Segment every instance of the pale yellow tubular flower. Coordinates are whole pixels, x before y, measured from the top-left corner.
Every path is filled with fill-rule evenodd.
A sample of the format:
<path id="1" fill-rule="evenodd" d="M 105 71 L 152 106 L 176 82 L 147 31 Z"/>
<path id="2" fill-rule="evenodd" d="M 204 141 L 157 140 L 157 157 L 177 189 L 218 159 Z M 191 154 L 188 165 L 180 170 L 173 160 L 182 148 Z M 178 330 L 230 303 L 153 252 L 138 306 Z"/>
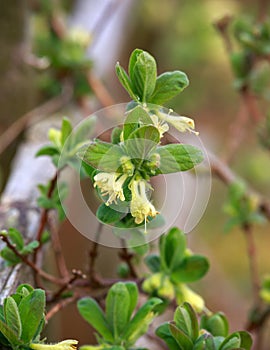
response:
<path id="1" fill-rule="evenodd" d="M 163 137 L 163 134 L 169 130 L 169 127 L 167 123 L 163 121 L 160 121 L 158 117 L 159 116 L 154 115 L 150 115 L 151 118 L 153 122 L 153 124 L 158 130 L 160 134 L 160 137 Z"/>
<path id="2" fill-rule="evenodd" d="M 117 198 L 124 202 L 125 198 L 123 191 L 123 185 L 128 176 L 127 174 L 123 174 L 123 175 L 116 173 L 110 173 L 102 172 L 94 176 L 95 183 L 94 181 L 94 187 L 98 187 L 100 190 L 102 195 L 104 196 L 108 195 L 109 197 L 105 204 L 108 206 L 113 203 L 117 204 Z"/>
<path id="3" fill-rule="evenodd" d="M 188 131 L 197 135 L 200 134 L 193 129 L 195 129 L 195 125 L 194 120 L 188 117 L 182 116 L 178 116 L 170 115 L 170 113 L 167 114 L 159 112 L 161 113 L 158 114 L 159 118 L 172 125 L 178 130 L 181 132 L 183 132 Z"/>
<path id="4" fill-rule="evenodd" d="M 145 180 L 139 179 L 141 180 L 134 180 L 130 183 L 129 187 L 131 191 L 132 197 L 131 201 L 130 206 L 131 215 L 135 218 L 135 223 L 137 224 L 141 224 L 144 220 L 145 224 L 145 233 L 146 231 L 146 227 L 147 217 L 149 216 L 154 218 L 158 213 L 155 208 L 153 204 L 148 200 L 146 193 L 146 188 L 149 187 L 150 189 L 150 185 L 147 184 Z"/>
<path id="5" fill-rule="evenodd" d="M 77 348 L 78 341 L 76 340 L 69 339 L 59 342 L 60 343 L 51 344 L 33 343 L 29 345 L 31 349 L 36 350 L 76 350 Z"/>

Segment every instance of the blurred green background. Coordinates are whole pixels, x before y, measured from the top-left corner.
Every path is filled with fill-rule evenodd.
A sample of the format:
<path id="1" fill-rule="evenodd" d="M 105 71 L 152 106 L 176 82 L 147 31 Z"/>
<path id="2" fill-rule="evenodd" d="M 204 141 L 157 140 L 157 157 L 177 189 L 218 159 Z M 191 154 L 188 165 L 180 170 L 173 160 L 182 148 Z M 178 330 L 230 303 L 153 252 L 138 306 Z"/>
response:
<path id="1" fill-rule="evenodd" d="M 237 16 L 247 13 L 256 15 L 258 1 L 210 0 L 137 0 L 130 3 L 129 10 L 125 14 L 126 18 L 125 27 L 117 58 L 125 68 L 131 51 L 137 47 L 149 51 L 157 59 L 159 72 L 176 69 L 182 70 L 188 74 L 191 85 L 178 97 L 174 99 L 170 105 L 178 114 L 194 118 L 201 137 L 208 148 L 216 154 L 223 154 L 227 138 L 236 116 L 239 106 L 239 95 L 233 87 L 233 77 L 224 44 L 213 23 L 225 15 Z M 251 299 L 251 287 L 249 277 L 249 270 L 244 237 L 240 231 L 236 229 L 225 235 L 224 226 L 227 218 L 222 209 L 227 196 L 227 189 L 219 180 L 213 179 L 211 196 L 205 214 L 196 228 L 188 237 L 192 248 L 197 252 L 209 256 L 211 267 L 208 276 L 198 287 L 207 300 L 208 308 L 216 310 L 221 309 L 231 317 L 233 328 L 242 327 Z M 249 122 L 244 140 L 233 160 L 232 167 L 254 189 L 269 197 L 270 191 L 269 179 L 270 159 L 269 154 L 259 146 L 257 141 L 256 126 Z M 22 77 L 22 87 L 13 95 L 11 87 L 20 85 L 10 79 L 6 72 L 12 70 L 11 77 L 19 77 L 22 67 L 18 68 L 15 62 L 12 66 L 7 65 L 1 79 L 9 82 L 8 89 L 4 84 L 0 84 L 0 97 L 5 92 L 5 101 L 1 102 L 2 111 L 1 116 L 1 130 L 22 114 L 35 105 L 39 92 L 36 87 L 35 72 L 26 70 L 33 78 L 27 81 Z M 269 224 L 256 228 L 255 234 L 259 260 L 259 267 L 261 274 L 270 272 L 269 248 L 270 244 Z M 116 102 L 123 102 L 129 100 L 114 76 L 114 66 L 103 78 Z M 25 23 L 12 29 L 1 45 L 1 56 L 6 51 L 5 47 L 12 39 L 12 33 L 20 32 L 22 27 L 28 27 L 29 12 L 24 19 Z M 14 151 L 14 145 L 5 154 L 1 161 L 1 170 L 4 180 L 7 176 L 7 170 Z M 8 9 L 10 18 L 21 14 Z M 78 255 L 72 253 L 70 264 L 78 259 Z M 104 27 L 110 20 L 111 12 L 104 20 Z M 27 13 L 27 2 L 22 1 L 23 8 Z M 15 46 L 20 44 L 20 37 L 16 38 Z M 0 17 L 0 24 L 5 20 L 3 13 Z M 7 9 L 9 4 L 5 2 L 2 7 Z M 84 264 L 83 260 L 75 265 Z M 107 251 L 108 257 L 113 253 Z M 84 241 L 82 237 L 76 239 Z M 3 27 L 6 34 L 8 30 Z M 30 90 L 25 90 L 26 85 Z M 77 5 L 75 0 L 73 6 Z"/>

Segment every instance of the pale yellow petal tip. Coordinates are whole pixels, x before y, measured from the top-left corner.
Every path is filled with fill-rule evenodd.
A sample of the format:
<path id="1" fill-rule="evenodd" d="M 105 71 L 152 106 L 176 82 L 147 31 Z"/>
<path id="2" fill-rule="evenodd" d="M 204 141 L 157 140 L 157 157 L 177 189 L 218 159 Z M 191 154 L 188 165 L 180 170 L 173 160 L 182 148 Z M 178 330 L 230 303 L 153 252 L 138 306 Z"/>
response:
<path id="1" fill-rule="evenodd" d="M 59 343 L 51 344 L 34 343 L 30 344 L 30 348 L 34 350 L 76 350 L 77 348 L 78 340 L 68 339 L 60 342 Z"/>

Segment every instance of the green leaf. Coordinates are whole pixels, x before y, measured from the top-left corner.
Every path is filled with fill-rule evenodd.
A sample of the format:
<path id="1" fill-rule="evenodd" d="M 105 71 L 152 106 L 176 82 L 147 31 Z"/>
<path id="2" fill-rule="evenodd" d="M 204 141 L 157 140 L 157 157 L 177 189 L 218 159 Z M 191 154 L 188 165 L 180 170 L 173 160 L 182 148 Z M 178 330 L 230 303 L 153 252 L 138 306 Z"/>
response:
<path id="1" fill-rule="evenodd" d="M 156 174 L 165 174 L 189 170 L 193 168 L 198 164 L 202 162 L 204 158 L 201 150 L 191 145 L 177 144 L 168 144 L 170 145 L 160 146 L 154 151 L 160 155 L 160 164 Z"/>
<path id="2" fill-rule="evenodd" d="M 183 305 L 177 308 L 174 314 L 174 321 L 177 327 L 183 331 L 181 332 L 183 332 L 194 341 L 197 339 L 199 332 L 199 328 L 197 318 L 195 313 L 192 307 L 188 303 L 184 303 Z"/>
<path id="3" fill-rule="evenodd" d="M 4 300 L 4 313 L 5 319 L 7 326 L 11 328 L 14 333 L 15 333 L 17 338 L 20 339 L 22 331 L 22 327 L 19 312 L 18 307 L 14 299 L 10 296 Z"/>
<path id="4" fill-rule="evenodd" d="M 154 123 L 153 122 L 151 118 L 144 108 L 140 105 L 137 105 L 137 106 L 127 113 L 127 117 L 126 117 L 123 129 L 123 134 L 124 140 L 128 139 L 130 134 L 138 128 L 138 126 L 146 125 L 150 125 Z"/>
<path id="5" fill-rule="evenodd" d="M 144 260 L 145 264 L 147 265 L 151 272 L 155 273 L 160 271 L 161 270 L 161 266 L 160 257 L 158 255 L 154 254 L 149 254 L 151 255 L 147 255 Z"/>
<path id="6" fill-rule="evenodd" d="M 158 327 L 155 332 L 157 336 L 164 340 L 168 346 L 170 350 L 179 350 L 179 346 L 178 344 L 172 335 L 171 330 L 170 332 L 170 327 L 168 322 L 166 322 Z"/>
<path id="7" fill-rule="evenodd" d="M 251 350 L 252 345 L 253 341 L 251 336 L 248 332 L 244 331 L 238 331 L 240 332 L 236 332 L 239 334 L 241 341 L 240 347 L 246 350 Z"/>
<path id="8" fill-rule="evenodd" d="M 63 147 L 65 143 L 65 142 L 72 132 L 72 126 L 70 120 L 68 118 L 64 117 L 62 120 L 61 135 L 61 143 Z"/>
<path id="9" fill-rule="evenodd" d="M 0 320 L 0 331 L 7 340 L 8 340 L 10 344 L 14 346 L 19 344 L 20 342 L 20 341 L 13 330 L 1 319 Z"/>
<path id="10" fill-rule="evenodd" d="M 102 171 L 112 172 L 116 172 L 121 165 L 120 158 L 125 155 L 124 151 L 122 149 L 119 145 L 115 145 L 98 140 L 90 144 L 84 146 L 78 151 L 77 156 L 85 162 L 93 167 Z"/>
<path id="11" fill-rule="evenodd" d="M 128 321 L 132 315 L 133 311 L 134 311 L 138 301 L 138 288 L 136 283 L 132 282 L 126 282 L 125 285 L 128 291 L 130 299 L 129 299 L 130 301 L 128 313 Z"/>
<path id="12" fill-rule="evenodd" d="M 103 337 L 106 341 L 113 342 L 113 336 L 110 327 L 102 310 L 98 304 L 95 300 L 89 297 L 86 297 L 80 300 L 79 300 L 77 304 L 78 310 L 80 314 L 84 319 L 86 321 Z"/>
<path id="13" fill-rule="evenodd" d="M 123 131 L 123 129 L 118 127 L 116 127 L 112 129 L 111 138 L 112 145 L 113 144 L 117 144 L 121 142 L 121 135 Z"/>
<path id="14" fill-rule="evenodd" d="M 161 236 L 160 241 L 160 250 L 161 264 L 163 269 L 168 269 L 172 271 L 179 265 L 183 258 L 186 248 L 186 239 L 185 235 L 182 231 L 175 227 L 169 230 L 168 234 Z"/>
<path id="15" fill-rule="evenodd" d="M 133 52 L 131 57 L 129 66 L 130 76 L 131 81 L 136 93 L 140 98 L 140 102 L 147 102 L 150 97 L 154 91 L 156 83 L 157 71 L 156 62 L 154 58 L 149 53 L 145 51 L 141 51 L 137 50 L 137 51 Z"/>
<path id="16" fill-rule="evenodd" d="M 120 82 L 125 89 L 133 100 L 137 101 L 139 100 L 137 95 L 136 94 L 133 90 L 132 82 L 131 82 L 129 77 L 126 72 L 120 65 L 118 62 L 115 67 L 116 74 Z"/>
<path id="17" fill-rule="evenodd" d="M 170 323 L 169 325 L 170 331 L 172 335 L 182 350 L 192 350 L 193 348 L 193 343 L 189 337 L 181 330 L 174 325 L 175 324 Z"/>
<path id="18" fill-rule="evenodd" d="M 241 344 L 241 338 L 238 332 L 234 332 L 236 333 L 233 333 L 224 340 L 220 346 L 220 349 L 218 350 L 231 350 L 235 348 L 239 348 Z"/>
<path id="19" fill-rule="evenodd" d="M 133 317 L 127 326 L 123 334 L 122 338 L 126 340 L 131 344 L 134 344 L 138 338 L 147 332 L 148 327 L 155 315 L 154 308 L 163 302 L 160 299 L 156 298 L 151 298 L 141 307 Z"/>
<path id="20" fill-rule="evenodd" d="M 166 102 L 174 97 L 185 89 L 189 85 L 189 81 L 186 74 L 180 71 L 175 71 L 171 72 L 166 72 L 157 77 L 155 89 L 149 101 L 151 103 L 155 104 L 162 105 Z"/>
<path id="21" fill-rule="evenodd" d="M 87 142 L 89 142 L 90 138 L 93 133 L 97 118 L 95 117 L 97 116 L 92 116 L 87 118 L 81 122 L 79 124 L 76 128 L 73 129 L 72 133 L 68 139 L 67 146 L 66 146 L 68 150 L 72 150 L 77 152 L 77 150 L 81 147 Z"/>
<path id="22" fill-rule="evenodd" d="M 113 330 L 114 339 L 119 339 L 129 320 L 130 312 L 130 295 L 125 283 L 119 282 L 111 287 L 107 295 L 106 300 L 106 317 L 109 323 Z"/>
<path id="23" fill-rule="evenodd" d="M 143 126 L 137 129 L 129 135 L 129 137 L 124 143 L 127 150 L 128 155 L 132 158 L 144 160 L 148 158 L 149 153 L 154 149 L 155 149 L 160 140 L 160 134 L 157 128 L 148 124 L 147 126 Z"/>
<path id="24" fill-rule="evenodd" d="M 129 63 L 128 70 L 129 76 L 132 76 L 134 73 L 134 67 L 138 59 L 139 55 L 140 55 L 144 52 L 143 51 L 142 49 L 135 49 L 131 54 L 129 59 Z"/>
<path id="25" fill-rule="evenodd" d="M 42 156 L 52 156 L 60 153 L 58 148 L 55 148 L 57 147 L 50 145 L 46 145 L 48 146 L 44 146 L 40 148 L 38 152 L 37 152 L 35 156 L 37 157 Z"/>
<path id="26" fill-rule="evenodd" d="M 34 289 L 27 297 L 23 298 L 19 306 L 19 310 L 22 326 L 22 330 L 21 339 L 26 343 L 30 342 L 34 337 L 39 326 L 44 316 L 45 302 L 45 294 L 44 290 L 38 289 Z"/>
<path id="27" fill-rule="evenodd" d="M 5 260 L 6 260 L 8 266 L 13 266 L 21 262 L 21 259 L 10 249 L 6 247 L 4 247 L 0 252 L 0 256 Z"/>
<path id="28" fill-rule="evenodd" d="M 176 264 L 171 275 L 171 279 L 176 282 L 179 283 L 177 282 L 187 283 L 196 281 L 203 277 L 207 272 L 209 268 L 209 264 L 208 259 L 203 256 L 199 255 L 191 255 L 193 256 L 188 256 L 183 259 L 181 263 L 176 266 Z"/>
<path id="29" fill-rule="evenodd" d="M 24 242 L 22 234 L 17 230 L 13 228 L 10 228 L 8 232 L 8 236 L 12 243 L 15 244 L 17 249 L 20 250 L 23 248 L 24 244 Z"/>
<path id="30" fill-rule="evenodd" d="M 204 315 L 201 318 L 201 320 L 200 327 L 208 331 L 214 336 L 217 336 L 228 337 L 229 327 L 228 321 L 223 313 L 219 312 L 214 314 L 210 316 Z"/>
<path id="31" fill-rule="evenodd" d="M 111 224 L 119 222 L 126 214 L 122 212 L 114 210 L 109 206 L 108 206 L 103 203 L 98 207 L 96 214 L 97 219 L 103 223 L 107 224 Z"/>
<path id="32" fill-rule="evenodd" d="M 22 254 L 25 255 L 30 254 L 39 246 L 39 242 L 35 240 L 29 243 L 30 244 L 25 245 L 21 251 Z"/>

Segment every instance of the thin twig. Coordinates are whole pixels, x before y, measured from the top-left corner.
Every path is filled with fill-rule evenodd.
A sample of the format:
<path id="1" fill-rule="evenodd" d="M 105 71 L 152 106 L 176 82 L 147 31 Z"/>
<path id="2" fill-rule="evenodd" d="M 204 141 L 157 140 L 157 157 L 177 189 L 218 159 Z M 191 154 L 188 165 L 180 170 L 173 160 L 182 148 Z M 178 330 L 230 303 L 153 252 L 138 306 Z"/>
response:
<path id="1" fill-rule="evenodd" d="M 56 264 L 59 272 L 61 276 L 63 279 L 67 279 L 69 275 L 69 273 L 63 253 L 62 248 L 61 242 L 59 236 L 59 231 L 57 227 L 55 217 L 55 213 L 49 213 L 48 216 L 48 223 L 50 228 L 51 236 L 52 247 L 55 255 Z"/>
<path id="2" fill-rule="evenodd" d="M 66 283 L 57 291 L 54 294 L 50 300 L 50 301 L 54 301 L 58 299 L 66 289 L 70 289 L 73 285 L 76 280 L 81 279 L 86 279 L 86 275 L 81 272 L 80 270 L 73 269 L 72 271 L 72 275 Z"/>
<path id="3" fill-rule="evenodd" d="M 100 79 L 91 71 L 89 71 L 86 76 L 88 82 L 95 95 L 100 102 L 103 107 L 107 107 L 111 106 L 115 104 L 115 102 L 111 95 L 106 88 Z"/>
<path id="4" fill-rule="evenodd" d="M 36 235 L 36 239 L 39 243 L 41 242 L 42 236 L 43 233 L 47 223 L 48 215 L 50 209 L 43 209 L 40 217 L 39 224 Z M 60 173 L 61 169 L 59 170 L 57 170 L 54 176 L 50 182 L 50 185 L 47 194 L 47 198 L 51 198 L 56 187 L 57 183 L 58 176 Z M 35 250 L 33 259 L 34 263 L 37 261 L 37 254 L 41 247 L 41 244 L 40 244 L 39 245 L 36 250 Z"/>
<path id="5" fill-rule="evenodd" d="M 254 241 L 253 232 L 251 226 L 247 224 L 243 226 L 243 231 L 246 239 L 247 249 L 247 254 L 249 261 L 250 274 L 252 286 L 254 303 L 257 307 L 260 305 L 260 298 L 259 294 L 260 288 L 260 284 L 258 268 L 257 257 L 256 246 Z"/>
<path id="6" fill-rule="evenodd" d="M 37 122 L 46 116 L 57 111 L 65 105 L 71 100 L 72 94 L 72 88 L 68 85 L 64 86 L 63 93 L 60 95 L 51 99 L 40 106 L 28 112 L 21 117 L 12 124 L 8 129 L 4 131 L 0 137 L 0 154 L 2 154 L 6 149 L 33 121 Z"/>
<path id="7" fill-rule="evenodd" d="M 89 259 L 90 257 L 89 266 L 89 276 L 90 284 L 99 286 L 101 284 L 101 280 L 100 279 L 97 275 L 95 267 L 96 267 L 96 261 L 98 254 L 99 239 L 102 232 L 103 227 L 103 223 L 99 223 L 95 237 L 95 241 L 92 243 L 92 247 L 89 253 Z"/>
<path id="8" fill-rule="evenodd" d="M 63 280 L 60 279 L 52 275 L 47 273 L 38 267 L 31 261 L 25 256 L 20 253 L 16 248 L 16 245 L 12 244 L 9 240 L 5 235 L 0 234 L 0 237 L 2 241 L 6 243 L 7 247 L 12 250 L 15 255 L 24 263 L 29 266 L 32 270 L 40 276 L 49 281 L 58 285 L 62 285 L 64 283 Z"/>

